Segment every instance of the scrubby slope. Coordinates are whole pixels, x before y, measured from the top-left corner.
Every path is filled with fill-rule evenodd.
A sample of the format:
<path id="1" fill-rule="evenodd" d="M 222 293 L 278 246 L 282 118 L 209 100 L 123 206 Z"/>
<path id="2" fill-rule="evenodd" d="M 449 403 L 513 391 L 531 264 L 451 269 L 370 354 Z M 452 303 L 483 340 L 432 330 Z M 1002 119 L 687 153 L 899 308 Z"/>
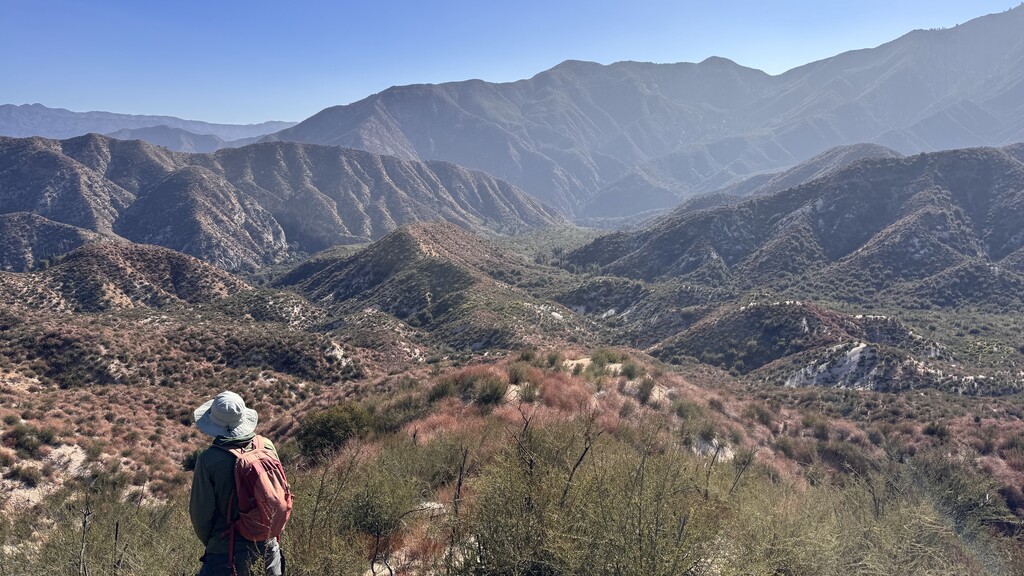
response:
<path id="1" fill-rule="evenodd" d="M 522 261 L 451 224 L 432 223 L 403 227 L 353 256 L 337 258 L 318 258 L 296 268 L 278 280 L 277 286 L 290 288 L 339 315 L 348 315 L 370 308 L 388 313 L 412 325 L 428 330 L 436 340 L 456 348 L 484 349 L 493 347 L 506 348 L 533 342 L 585 339 L 589 336 L 584 324 L 564 307 L 536 298 L 515 284 L 529 281 L 529 267 Z"/>
<path id="2" fill-rule="evenodd" d="M 37 215 L 23 212 L 0 215 L 0 238 L 4 239 L 0 244 L 0 270 L 19 272 L 28 270 L 51 258 L 71 251 L 89 242 L 102 238 L 100 235 L 80 228 L 51 221 Z"/>
<path id="3" fill-rule="evenodd" d="M 995 264 L 1008 257 L 1009 270 L 1013 270 L 1013 256 L 1024 243 L 1019 222 L 1024 221 L 1024 165 L 1004 149 L 970 149 L 927 154 L 907 158 L 867 159 L 800 186 L 737 204 L 698 211 L 681 210 L 634 232 L 611 234 L 574 252 L 567 260 L 578 267 L 599 266 L 603 271 L 644 279 L 677 277 L 734 284 L 739 287 L 785 287 L 803 283 L 814 293 L 855 300 L 877 292 L 898 292 L 968 261 Z"/>
<path id="4" fill-rule="evenodd" d="M 95 311 L 141 307 L 153 308 L 177 304 L 197 304 L 217 301 L 251 288 L 244 282 L 222 270 L 179 252 L 158 247 L 108 241 L 91 243 L 65 256 L 44 270 L 28 273 L 1 273 L 0 278 L 4 300 L 11 304 L 28 304 L 35 307 L 81 311 Z"/>

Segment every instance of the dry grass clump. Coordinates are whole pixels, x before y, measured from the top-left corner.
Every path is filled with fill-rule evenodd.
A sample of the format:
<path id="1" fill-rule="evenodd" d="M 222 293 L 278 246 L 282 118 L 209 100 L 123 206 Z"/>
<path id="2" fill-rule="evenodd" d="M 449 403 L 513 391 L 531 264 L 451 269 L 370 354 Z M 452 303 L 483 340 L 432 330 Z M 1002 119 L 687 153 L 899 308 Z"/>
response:
<path id="1" fill-rule="evenodd" d="M 546 374 L 539 386 L 539 397 L 545 405 L 558 409 L 568 411 L 577 411 L 590 405 L 593 391 L 583 379 L 562 373 L 557 372 Z"/>

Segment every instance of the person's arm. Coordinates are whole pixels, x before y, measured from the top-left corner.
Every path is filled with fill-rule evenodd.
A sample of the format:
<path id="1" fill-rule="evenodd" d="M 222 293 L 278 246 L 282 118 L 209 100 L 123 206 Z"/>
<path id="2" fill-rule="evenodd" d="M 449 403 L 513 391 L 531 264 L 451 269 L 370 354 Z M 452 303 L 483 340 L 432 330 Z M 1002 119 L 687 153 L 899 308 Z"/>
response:
<path id="1" fill-rule="evenodd" d="M 205 451 L 197 459 L 192 482 L 189 510 L 191 522 L 195 533 L 204 546 L 206 546 L 212 534 L 215 520 L 216 508 L 216 499 L 212 479 L 205 469 L 204 462 Z"/>

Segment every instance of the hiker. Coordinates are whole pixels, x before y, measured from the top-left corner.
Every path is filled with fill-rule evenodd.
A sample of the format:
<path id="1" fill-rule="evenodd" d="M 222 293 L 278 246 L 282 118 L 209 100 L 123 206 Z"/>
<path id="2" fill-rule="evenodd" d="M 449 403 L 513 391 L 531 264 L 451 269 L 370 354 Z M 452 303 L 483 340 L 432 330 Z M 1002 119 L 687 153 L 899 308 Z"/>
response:
<path id="1" fill-rule="evenodd" d="M 283 576 L 285 561 L 277 538 L 291 510 L 291 497 L 275 447 L 269 440 L 255 434 L 258 418 L 256 411 L 246 407 L 244 401 L 238 394 L 226 390 L 194 411 L 195 422 L 199 430 L 213 438 L 212 444 L 199 455 L 196 461 L 192 483 L 189 511 L 194 531 L 205 547 L 200 576 Z"/>

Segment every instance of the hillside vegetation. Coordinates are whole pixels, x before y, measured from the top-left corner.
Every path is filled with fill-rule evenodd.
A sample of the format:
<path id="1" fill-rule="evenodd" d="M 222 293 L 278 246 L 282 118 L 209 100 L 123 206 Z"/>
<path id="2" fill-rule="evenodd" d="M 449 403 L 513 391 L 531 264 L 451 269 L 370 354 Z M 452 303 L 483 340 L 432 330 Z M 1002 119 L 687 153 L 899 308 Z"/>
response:
<path id="1" fill-rule="evenodd" d="M 298 574 L 364 574 L 367 570 L 449 574 L 736 574 L 785 572 L 792 574 L 1016 574 L 1021 564 L 1020 519 L 1024 496 L 976 470 L 969 462 L 980 457 L 990 469 L 1001 463 L 1018 482 L 1022 473 L 1019 423 L 987 415 L 988 405 L 933 397 L 928 414 L 886 422 L 902 404 L 872 393 L 778 395 L 769 389 L 743 389 L 721 374 L 699 370 L 666 373 L 662 366 L 612 350 L 596 350 L 581 363 L 556 353 L 522 352 L 495 364 L 444 368 L 438 374 L 397 376 L 340 402 L 315 401 L 304 417 L 269 418 L 261 430 L 272 437 L 292 437 L 281 446 L 298 503 L 284 543 L 291 570 Z M 190 535 L 181 492 L 172 489 L 157 503 L 138 505 L 154 493 L 144 474 L 132 476 L 115 459 L 93 450 L 84 464 L 91 472 L 84 480 L 70 479 L 26 515 L 5 518 L 0 537 L 5 543 L 36 543 L 2 548 L 0 565 L 19 574 L 73 573 L 81 568 L 130 574 L 190 572 L 200 551 Z M 32 451 L 31 434 L 58 450 L 66 439 L 24 423 L 17 435 L 19 450 Z M 243 393 L 258 407 L 263 393 L 253 389 Z M 22 468 L 17 477 L 28 483 L 34 472 Z M 82 514 L 91 519 L 83 531 Z"/>

